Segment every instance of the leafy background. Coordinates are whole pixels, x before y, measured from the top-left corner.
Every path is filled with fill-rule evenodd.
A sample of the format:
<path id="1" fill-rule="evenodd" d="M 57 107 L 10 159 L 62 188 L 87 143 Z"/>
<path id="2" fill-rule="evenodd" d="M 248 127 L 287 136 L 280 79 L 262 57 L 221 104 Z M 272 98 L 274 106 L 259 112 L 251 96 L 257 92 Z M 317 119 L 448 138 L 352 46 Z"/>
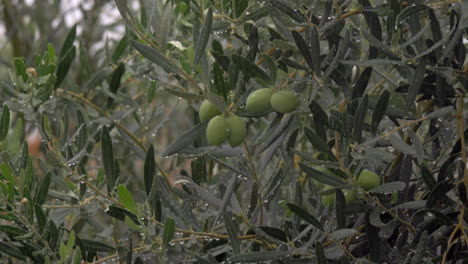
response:
<path id="1" fill-rule="evenodd" d="M 222 262 L 307 263 L 462 263 L 467 259 L 467 186 L 465 104 L 468 87 L 465 44 L 468 8 L 464 1 L 286 1 L 282 0 L 184 1 L 84 1 L 72 11 L 81 16 L 72 26 L 65 21 L 70 12 L 65 1 L 2 1 L 1 5 L 2 35 L 0 140 L 0 260 L 11 263 L 218 263 Z M 205 138 L 206 122 L 199 122 L 197 109 L 205 98 L 223 110 L 227 107 L 245 120 L 249 132 L 242 147 L 209 147 Z M 243 110 L 246 98 L 253 90 L 266 87 L 294 91 L 302 98 L 299 108 L 289 114 L 269 113 L 258 115 Z M 366 192 L 355 182 L 356 177 L 364 169 L 377 172 L 383 184 Z M 336 194 L 335 203 L 330 209 L 322 204 L 322 195 Z M 359 197 L 356 203 L 346 203 L 344 193 L 352 191 Z M 320 184 L 336 187 L 325 193 Z M 328 168 L 334 175 L 323 174 L 322 166 Z"/>

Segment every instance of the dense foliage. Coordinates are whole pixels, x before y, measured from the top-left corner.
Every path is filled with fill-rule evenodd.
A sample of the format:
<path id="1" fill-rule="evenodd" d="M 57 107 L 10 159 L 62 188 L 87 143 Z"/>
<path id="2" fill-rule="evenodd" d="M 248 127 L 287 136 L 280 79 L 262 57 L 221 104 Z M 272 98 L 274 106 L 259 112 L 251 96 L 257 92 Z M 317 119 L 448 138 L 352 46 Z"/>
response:
<path id="1" fill-rule="evenodd" d="M 2 1 L 2 24 L 6 32 L 0 70 L 0 262 L 5 263 L 331 263 L 465 263 L 468 258 L 467 168 L 465 114 L 468 88 L 465 39 L 468 25 L 468 6 L 464 1 L 330 0 L 198 0 L 85 1 L 77 10 L 82 15 L 77 24 L 67 28 L 66 1 Z M 110 23 L 103 21 L 110 10 L 118 11 L 120 18 Z M 109 33 L 119 36 L 117 40 L 102 38 Z"/>

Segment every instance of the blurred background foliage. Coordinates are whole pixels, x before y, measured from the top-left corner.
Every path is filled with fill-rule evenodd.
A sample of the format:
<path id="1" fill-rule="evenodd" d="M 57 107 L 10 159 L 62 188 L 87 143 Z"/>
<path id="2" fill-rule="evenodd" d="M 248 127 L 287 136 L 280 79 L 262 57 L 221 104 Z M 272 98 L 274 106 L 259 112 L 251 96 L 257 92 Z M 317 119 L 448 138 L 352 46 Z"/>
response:
<path id="1" fill-rule="evenodd" d="M 1 0 L 0 9 L 0 153 L 0 261 L 7 263 L 240 263 L 465 263 L 467 258 L 467 176 L 465 135 L 467 78 L 466 57 L 466 35 L 468 7 L 465 1 L 271 0 L 166 0 L 116 1 Z M 198 107 L 205 99 L 244 118 L 248 136 L 239 148 L 206 146 L 205 130 L 207 123 L 198 121 Z M 300 96 L 300 106 L 292 113 L 251 113 L 243 108 L 250 92 L 264 87 L 292 91 Z M 382 185 L 365 190 L 356 181 L 362 170 L 376 171 Z M 322 200 L 332 196 L 331 208 Z"/>

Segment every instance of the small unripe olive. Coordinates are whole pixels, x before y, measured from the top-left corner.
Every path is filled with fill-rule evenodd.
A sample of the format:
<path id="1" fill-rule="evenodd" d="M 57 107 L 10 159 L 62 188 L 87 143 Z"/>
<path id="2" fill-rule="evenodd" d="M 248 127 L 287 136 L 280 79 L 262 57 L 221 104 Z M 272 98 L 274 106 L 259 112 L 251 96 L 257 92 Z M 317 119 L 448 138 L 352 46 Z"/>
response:
<path id="1" fill-rule="evenodd" d="M 270 100 L 272 108 L 276 111 L 282 113 L 288 113 L 293 111 L 298 107 L 300 102 L 298 97 L 293 93 L 288 91 L 277 91 L 279 92 L 275 92 L 271 97 L 271 100 Z"/>
<path id="2" fill-rule="evenodd" d="M 215 116 L 220 115 L 221 113 L 214 104 L 213 104 L 207 100 L 205 100 L 201 105 L 199 111 L 199 116 L 201 121 L 209 120 Z"/>
<path id="3" fill-rule="evenodd" d="M 246 105 L 245 109 L 253 113 L 261 113 L 266 112 L 271 109 L 270 99 L 273 94 L 272 90 L 268 88 L 262 88 L 264 89 L 259 89 L 255 91 L 249 95 L 246 101 Z"/>
<path id="4" fill-rule="evenodd" d="M 358 202 L 358 198 L 355 191 L 353 190 L 344 190 L 343 192 L 345 199 L 347 205 L 352 204 Z"/>
<path id="5" fill-rule="evenodd" d="M 228 130 L 228 134 L 227 139 L 231 147 L 235 147 L 241 144 L 243 141 L 246 135 L 246 129 L 244 121 L 238 116 L 233 114 L 230 115 L 230 116 L 225 119 L 226 125 Z"/>
<path id="6" fill-rule="evenodd" d="M 226 140 L 227 136 L 227 127 L 226 122 L 224 116 L 220 115 L 213 117 L 208 123 L 206 131 L 207 141 L 209 145 L 218 146 L 220 145 Z"/>
<path id="7" fill-rule="evenodd" d="M 367 170 L 363 170 L 360 174 L 357 180 L 357 183 L 366 190 L 369 190 L 376 187 L 380 185 L 380 181 L 379 176 L 375 173 L 371 171 Z"/>

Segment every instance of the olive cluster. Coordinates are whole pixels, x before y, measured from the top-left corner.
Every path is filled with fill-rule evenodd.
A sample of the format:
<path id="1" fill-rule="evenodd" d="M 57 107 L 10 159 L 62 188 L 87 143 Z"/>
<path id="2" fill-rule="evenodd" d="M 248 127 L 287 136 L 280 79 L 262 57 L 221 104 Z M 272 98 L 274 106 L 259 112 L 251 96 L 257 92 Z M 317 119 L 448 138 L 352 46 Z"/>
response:
<path id="1" fill-rule="evenodd" d="M 233 113 L 223 114 L 217 109 L 215 105 L 208 101 L 204 101 L 201 106 L 199 111 L 200 121 L 210 120 L 207 127 L 206 134 L 209 146 L 210 145 L 218 146 L 222 144 L 227 140 L 231 147 L 235 147 L 241 144 L 244 139 L 246 135 L 246 129 L 245 124 L 241 118 Z"/>
<path id="2" fill-rule="evenodd" d="M 206 100 L 201 104 L 199 111 L 199 116 L 201 121 L 209 120 L 206 132 L 208 145 L 218 146 L 222 144 L 227 140 L 231 147 L 235 147 L 241 144 L 246 135 L 246 129 L 245 124 L 240 117 L 232 113 L 223 113 L 212 103 Z M 299 99 L 294 93 L 285 91 L 274 92 L 268 88 L 263 88 L 255 91 L 248 96 L 245 109 L 250 112 L 257 114 L 267 113 L 271 111 L 271 109 L 281 113 L 288 113 L 294 111 L 299 105 Z"/>
<path id="3" fill-rule="evenodd" d="M 271 89 L 266 88 L 257 90 L 248 96 L 245 109 L 251 112 L 256 113 L 263 113 L 268 112 L 272 109 L 280 113 L 288 113 L 294 111 L 298 107 L 300 102 L 298 98 L 294 93 L 287 91 L 281 91 L 273 92 Z"/>
<path id="4" fill-rule="evenodd" d="M 375 173 L 371 171 L 367 170 L 363 170 L 357 179 L 357 183 L 364 189 L 367 191 L 380 185 L 380 180 L 379 176 Z M 320 186 L 319 183 L 316 183 L 316 187 L 321 188 L 323 187 L 323 192 L 325 193 L 322 197 L 322 204 L 328 207 L 334 205 L 336 193 L 334 191 L 330 191 L 336 187 L 328 186 Z M 342 190 L 345 198 L 346 204 L 352 204 L 358 201 L 358 193 L 354 190 Z M 321 167 L 317 167 L 316 169 L 324 173 L 330 175 L 334 175 L 331 171 L 325 168 Z"/>

